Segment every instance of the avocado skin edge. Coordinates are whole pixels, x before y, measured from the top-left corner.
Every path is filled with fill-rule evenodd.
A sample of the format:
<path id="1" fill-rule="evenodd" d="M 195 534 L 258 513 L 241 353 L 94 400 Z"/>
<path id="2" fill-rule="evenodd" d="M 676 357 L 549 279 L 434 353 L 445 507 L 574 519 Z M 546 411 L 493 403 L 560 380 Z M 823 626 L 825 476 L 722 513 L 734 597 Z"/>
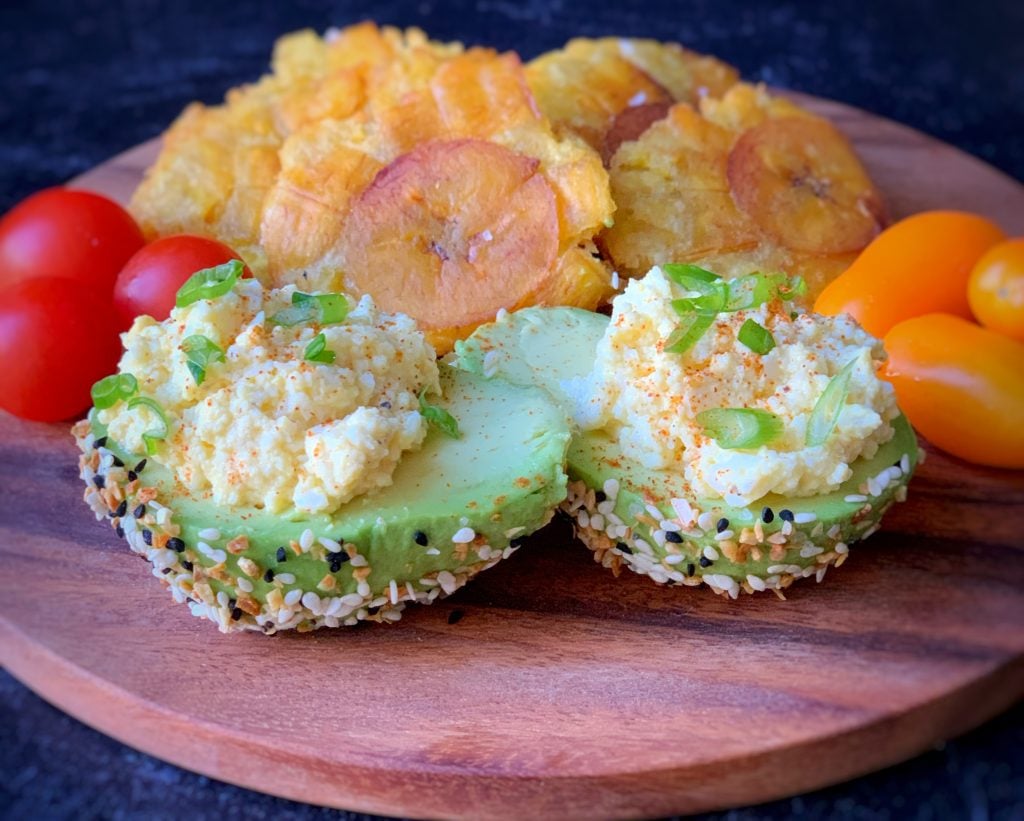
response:
<path id="1" fill-rule="evenodd" d="M 285 629 L 305 630 L 368 621 L 396 621 L 407 601 L 426 603 L 453 592 L 475 575 L 516 551 L 523 537 L 547 524 L 566 493 L 565 455 L 571 434 L 565 415 L 543 390 L 489 380 L 442 366 L 443 403 L 458 418 L 463 436 L 455 441 L 432 429 L 421 449 L 404 455 L 389 486 L 346 503 L 332 516 L 275 515 L 255 509 L 228 510 L 186 494 L 156 457 L 150 457 L 136 479 L 130 472 L 142 460 L 107 440 L 101 449 L 93 445 L 106 432 L 84 421 L 72 429 L 81 452 L 80 469 L 87 486 L 85 497 L 99 519 L 105 517 L 135 552 L 144 555 L 177 601 L 188 603 L 194 615 L 215 621 L 222 632 L 253 629 L 269 634 Z M 454 543 L 451 538 L 467 526 L 474 530 L 471 542 Z"/>
<path id="2" fill-rule="evenodd" d="M 798 578 L 814 576 L 820 581 L 829 567 L 845 563 L 850 543 L 872 535 L 889 505 L 906 497 L 906 487 L 921 457 L 917 439 L 903 415 L 894 420 L 895 435 L 871 458 L 852 464 L 853 475 L 836 491 L 816 497 L 790 498 L 770 495 L 749 507 L 734 507 L 721 500 L 693 499 L 681 478 L 665 471 L 649 471 L 622 453 L 615 442 L 599 431 L 575 435 L 568 453 L 569 498 L 561 509 L 573 519 L 575 532 L 600 563 L 617 573 L 623 565 L 660 583 L 688 585 L 708 584 L 715 592 L 735 598 L 740 592 L 781 591 Z M 565 406 L 573 404 L 572 383 L 584 377 L 595 357 L 595 348 L 608 323 L 608 317 L 574 308 L 528 308 L 479 329 L 447 359 L 457 367 L 523 384 L 541 385 Z M 671 500 L 683 500 L 697 513 L 706 513 L 704 525 L 680 521 Z M 731 538 L 720 538 L 716 524 L 726 518 Z M 677 537 L 665 537 L 664 521 L 679 528 Z M 802 521 L 784 522 L 779 514 L 786 509 Z M 771 508 L 771 522 L 761 521 L 761 510 Z"/>

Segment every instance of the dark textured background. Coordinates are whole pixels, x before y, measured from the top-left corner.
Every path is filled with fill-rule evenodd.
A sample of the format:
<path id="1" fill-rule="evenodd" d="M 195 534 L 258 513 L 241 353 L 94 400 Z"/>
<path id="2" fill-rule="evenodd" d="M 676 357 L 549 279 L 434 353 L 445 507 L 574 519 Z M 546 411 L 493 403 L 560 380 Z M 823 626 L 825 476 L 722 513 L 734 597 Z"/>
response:
<path id="1" fill-rule="evenodd" d="M 370 17 L 382 22 L 425 27 L 435 38 L 479 42 L 517 50 L 528 58 L 575 35 L 628 34 L 674 39 L 732 62 L 748 77 L 837 99 L 912 125 L 986 159 L 1020 180 L 1024 173 L 1024 2 L 906 2 L 879 0 L 766 4 L 733 0 L 640 3 L 492 0 L 473 2 L 254 2 L 223 7 L 214 0 L 49 2 L 0 5 L 0 210 L 38 188 L 58 183 L 161 131 L 189 99 L 217 100 L 230 85 L 256 77 L 265 68 L 274 36 L 305 25 L 321 29 Z M 107 739 L 54 709 L 0 671 L 0 815 L 7 818 L 134 818 L 303 819 L 340 818 L 340 814 L 252 793 L 179 770 Z M 714 816 L 733 819 L 801 817 L 852 819 L 1024 818 L 1024 707 L 1018 707 L 980 730 L 898 767 L 811 795 Z"/>

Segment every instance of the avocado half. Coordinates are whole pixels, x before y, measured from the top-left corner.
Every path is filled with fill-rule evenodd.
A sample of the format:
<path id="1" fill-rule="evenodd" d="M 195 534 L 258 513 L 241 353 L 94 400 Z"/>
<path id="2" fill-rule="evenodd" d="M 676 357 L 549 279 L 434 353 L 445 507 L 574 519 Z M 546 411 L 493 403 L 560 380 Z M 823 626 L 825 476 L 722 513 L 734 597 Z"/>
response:
<path id="1" fill-rule="evenodd" d="M 515 552 L 525 536 L 547 523 L 566 496 L 565 454 L 572 433 L 564 411 L 541 388 L 518 386 L 441 366 L 442 402 L 458 421 L 462 436 L 455 440 L 432 428 L 421 449 L 403 455 L 389 487 L 353 500 L 331 515 L 273 515 L 255 508 L 225 509 L 184 492 L 158 458 L 127 453 L 88 420 L 75 426 L 86 499 L 99 518 L 107 518 L 134 551 L 145 556 L 178 602 L 188 602 L 194 615 L 214 620 L 222 631 L 257 630 L 270 634 L 283 629 L 306 630 L 372 621 L 397 621 L 406 602 L 428 603 L 459 588 L 475 575 Z"/>
<path id="2" fill-rule="evenodd" d="M 844 563 L 851 543 L 873 534 L 888 506 L 906 498 L 906 486 L 920 458 L 916 435 L 903 415 L 894 420 L 895 436 L 872 457 L 852 464 L 852 475 L 837 491 L 812 497 L 789 498 L 771 494 L 749 507 L 731 506 L 721 499 L 696 497 L 682 474 L 650 469 L 624 454 L 615 439 L 600 431 L 577 433 L 568 451 L 569 494 L 561 508 L 573 519 L 576 533 L 600 563 L 618 573 L 623 565 L 662 584 L 709 585 L 716 593 L 737 597 L 740 592 L 775 591 L 778 595 L 796 579 L 814 576 L 821 581 L 830 566 Z M 463 370 L 524 385 L 541 385 L 571 413 L 575 386 L 580 386 L 592 367 L 598 343 L 609 323 L 608 316 L 571 308 L 527 308 L 480 328 L 447 360 Z"/>

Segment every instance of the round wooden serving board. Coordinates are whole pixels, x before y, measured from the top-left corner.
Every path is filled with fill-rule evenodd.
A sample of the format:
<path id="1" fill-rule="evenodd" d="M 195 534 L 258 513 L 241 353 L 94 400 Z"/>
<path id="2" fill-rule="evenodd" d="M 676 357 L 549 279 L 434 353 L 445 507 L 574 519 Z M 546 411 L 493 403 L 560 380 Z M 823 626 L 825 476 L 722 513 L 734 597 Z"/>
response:
<path id="1" fill-rule="evenodd" d="M 557 522 L 510 559 L 436 607 L 411 607 L 398 625 L 277 636 L 223 635 L 173 602 L 141 562 L 82 504 L 74 448 L 66 427 L 24 423 L 3 415 L 0 428 L 0 661 L 16 676 L 60 708 L 134 747 L 203 774 L 288 798 L 362 811 L 422 817 L 550 818 L 654 816 L 757 802 L 844 780 L 907 758 L 1000 712 L 1024 693 L 1024 473 L 975 468 L 933 451 L 881 532 L 852 551 L 849 562 L 819 585 L 806 581 L 793 587 L 784 603 L 769 594 L 724 601 L 705 589 L 663 588 L 628 572 L 616 580 Z M 1009 233 L 1024 234 L 1024 188 L 991 167 L 918 133 L 839 104 L 799 98 L 832 118 L 853 140 L 897 217 L 924 208 L 962 208 L 995 217 Z M 121 155 L 75 182 L 125 201 L 158 148 L 154 141 Z"/>

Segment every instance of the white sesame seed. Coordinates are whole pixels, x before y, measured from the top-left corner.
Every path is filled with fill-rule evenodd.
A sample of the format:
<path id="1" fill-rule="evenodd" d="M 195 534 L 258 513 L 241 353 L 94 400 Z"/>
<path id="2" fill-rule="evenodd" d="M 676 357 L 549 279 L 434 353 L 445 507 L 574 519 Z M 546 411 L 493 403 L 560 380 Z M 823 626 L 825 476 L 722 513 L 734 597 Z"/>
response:
<path id="1" fill-rule="evenodd" d="M 798 524 L 805 524 L 813 522 L 817 520 L 817 515 L 809 512 L 794 513 L 794 522 Z"/>
<path id="2" fill-rule="evenodd" d="M 795 564 L 787 565 L 786 572 L 792 575 L 798 575 L 802 574 L 803 570 L 801 566 Z"/>
<path id="3" fill-rule="evenodd" d="M 842 542 L 837 542 L 834 546 L 834 550 L 838 555 L 842 555 L 848 553 L 849 549 L 847 544 Z"/>
<path id="4" fill-rule="evenodd" d="M 453 535 L 451 541 L 456 544 L 469 543 L 476 537 L 475 531 L 469 527 L 462 527 Z"/>
<path id="5" fill-rule="evenodd" d="M 713 514 L 709 511 L 705 511 L 698 516 L 697 521 L 698 526 L 702 530 L 706 531 L 712 529 L 714 522 Z"/>
<path id="6" fill-rule="evenodd" d="M 776 533 L 772 534 L 766 540 L 769 544 L 782 546 L 787 543 L 787 539 L 785 535 L 781 532 Z"/>
<path id="7" fill-rule="evenodd" d="M 224 563 L 227 559 L 227 555 L 225 551 L 220 549 L 212 550 L 209 556 L 215 563 L 220 564 Z"/>
<path id="8" fill-rule="evenodd" d="M 747 575 L 746 580 L 750 587 L 757 591 L 762 591 L 766 590 L 766 585 L 764 580 L 754 575 Z"/>
<path id="9" fill-rule="evenodd" d="M 590 517 L 590 527 L 598 531 L 603 531 L 605 528 L 605 521 L 603 515 L 596 513 Z"/>
<path id="10" fill-rule="evenodd" d="M 362 581 L 357 584 L 356 592 L 365 599 L 371 595 L 371 589 L 369 584 L 365 581 Z"/>
<path id="11" fill-rule="evenodd" d="M 320 615 L 322 608 L 321 601 L 318 595 L 311 591 L 307 591 L 302 595 L 301 599 L 302 605 L 315 614 Z"/>
<path id="12" fill-rule="evenodd" d="M 504 534 L 506 538 L 513 538 L 518 535 L 524 532 L 526 528 L 522 526 L 518 526 L 506 530 Z"/>
<path id="13" fill-rule="evenodd" d="M 706 558 L 712 561 L 716 561 L 721 557 L 718 551 L 715 547 L 708 545 L 703 548 L 702 555 Z"/>
<path id="14" fill-rule="evenodd" d="M 717 533 L 716 533 L 714 538 L 718 541 L 722 541 L 727 540 L 732 538 L 734 534 L 731 529 L 727 529 Z"/>
<path id="15" fill-rule="evenodd" d="M 808 558 L 819 555 L 824 552 L 824 548 L 812 545 L 802 547 L 799 554 L 801 558 Z"/>
<path id="16" fill-rule="evenodd" d="M 340 552 L 342 548 L 340 543 L 327 537 L 320 537 L 318 540 L 321 545 L 331 552 L 336 553 Z"/>
<path id="17" fill-rule="evenodd" d="M 430 548 L 424 552 L 428 555 L 430 555 L 435 556 L 440 555 L 440 551 L 436 548 Z"/>
<path id="18" fill-rule="evenodd" d="M 405 587 L 405 591 L 408 596 L 410 600 L 415 601 L 417 597 L 415 589 L 411 582 L 406 582 Z"/>
<path id="19" fill-rule="evenodd" d="M 614 501 L 606 500 L 597 504 L 597 511 L 602 515 L 610 515 L 614 510 Z"/>
<path id="20" fill-rule="evenodd" d="M 829 538 L 836 539 L 840 536 L 841 529 L 839 524 L 835 524 L 827 530 L 827 534 Z"/>
<path id="21" fill-rule="evenodd" d="M 644 539 L 640 538 L 636 538 L 634 541 L 634 547 L 644 553 L 649 555 L 653 553 L 651 546 Z"/>
<path id="22" fill-rule="evenodd" d="M 863 494 L 849 494 L 844 497 L 844 501 L 848 503 L 861 503 L 867 501 L 867 496 Z"/>
<path id="23" fill-rule="evenodd" d="M 298 604 L 303 596 L 303 591 L 297 588 L 289 591 L 284 597 L 284 602 L 287 606 L 292 607 Z"/>
<path id="24" fill-rule="evenodd" d="M 364 597 L 358 593 L 350 593 L 341 597 L 342 604 L 347 607 L 357 607 L 361 605 Z"/>
<path id="25" fill-rule="evenodd" d="M 613 271 L 611 277 L 611 285 L 614 290 L 618 290 L 620 287 L 620 276 L 617 271 Z"/>
<path id="26" fill-rule="evenodd" d="M 219 591 L 216 597 L 218 604 L 222 607 L 226 608 L 229 603 L 229 597 L 225 591 Z"/>
<path id="27" fill-rule="evenodd" d="M 364 567 L 368 565 L 368 561 L 365 555 L 359 554 L 350 558 L 350 565 L 353 567 Z"/>
<path id="28" fill-rule="evenodd" d="M 293 584 L 296 580 L 294 575 L 290 573 L 287 572 L 283 573 L 278 573 L 275 575 L 275 579 L 285 585 L 289 584 Z"/>
<path id="29" fill-rule="evenodd" d="M 485 561 L 489 560 L 492 556 L 492 551 L 490 545 L 483 545 L 476 551 L 479 558 Z"/>
<path id="30" fill-rule="evenodd" d="M 214 541 L 220 539 L 221 535 L 220 531 L 216 528 L 204 528 L 198 532 L 198 538 L 205 540 Z"/>
<path id="31" fill-rule="evenodd" d="M 392 604 L 397 604 L 399 600 L 398 588 L 396 580 L 392 579 L 389 584 L 390 600 Z"/>
<path id="32" fill-rule="evenodd" d="M 680 522 L 687 524 L 693 521 L 694 517 L 694 510 L 687 500 L 679 498 L 672 498 L 670 503 Z"/>
<path id="33" fill-rule="evenodd" d="M 903 474 L 909 473 L 910 469 L 910 459 L 908 454 L 903 454 L 900 459 L 899 466 Z"/>
<path id="34" fill-rule="evenodd" d="M 667 555 L 663 560 L 665 564 L 674 565 L 684 562 L 686 558 L 684 555 L 680 554 Z"/>
<path id="35" fill-rule="evenodd" d="M 446 570 L 443 570 L 437 574 L 437 579 L 438 583 L 446 594 L 451 594 L 457 589 L 456 580 L 452 573 Z"/>
<path id="36" fill-rule="evenodd" d="M 589 514 L 585 509 L 581 509 L 577 515 L 577 519 L 578 523 L 581 528 L 588 528 L 590 525 L 590 518 Z"/>
<path id="37" fill-rule="evenodd" d="M 253 591 L 254 587 L 253 583 L 249 580 L 243 577 L 238 577 L 236 581 L 238 588 L 244 592 L 249 593 Z"/>
<path id="38" fill-rule="evenodd" d="M 820 583 L 824 578 L 828 569 L 828 564 L 820 566 L 816 573 L 816 582 Z"/>
<path id="39" fill-rule="evenodd" d="M 608 478 L 603 484 L 603 491 L 608 499 L 615 499 L 619 493 L 620 485 L 618 480 L 614 478 Z"/>
<path id="40" fill-rule="evenodd" d="M 778 564 L 766 567 L 766 572 L 770 575 L 785 573 L 787 570 L 787 565 Z"/>
<path id="41" fill-rule="evenodd" d="M 314 543 L 314 535 L 311 529 L 306 528 L 300 536 L 299 544 L 302 552 L 308 552 Z"/>
<path id="42" fill-rule="evenodd" d="M 324 615 L 327 617 L 336 616 L 342 608 L 343 604 L 340 597 L 332 597 L 324 609 Z"/>
<path id="43" fill-rule="evenodd" d="M 793 531 L 793 526 L 791 522 L 787 521 L 783 521 L 782 527 L 780 532 L 785 536 L 791 535 Z"/>
<path id="44" fill-rule="evenodd" d="M 663 515 L 659 508 L 651 504 L 646 504 L 645 508 L 648 514 L 657 521 L 660 521 L 663 517 Z"/>
<path id="45" fill-rule="evenodd" d="M 659 523 L 661 528 L 663 531 L 680 532 L 682 528 L 679 524 L 671 520 L 665 520 Z"/>
<path id="46" fill-rule="evenodd" d="M 652 532 L 652 537 L 656 545 L 660 547 L 664 547 L 666 543 L 665 533 L 663 530 L 657 529 Z"/>

